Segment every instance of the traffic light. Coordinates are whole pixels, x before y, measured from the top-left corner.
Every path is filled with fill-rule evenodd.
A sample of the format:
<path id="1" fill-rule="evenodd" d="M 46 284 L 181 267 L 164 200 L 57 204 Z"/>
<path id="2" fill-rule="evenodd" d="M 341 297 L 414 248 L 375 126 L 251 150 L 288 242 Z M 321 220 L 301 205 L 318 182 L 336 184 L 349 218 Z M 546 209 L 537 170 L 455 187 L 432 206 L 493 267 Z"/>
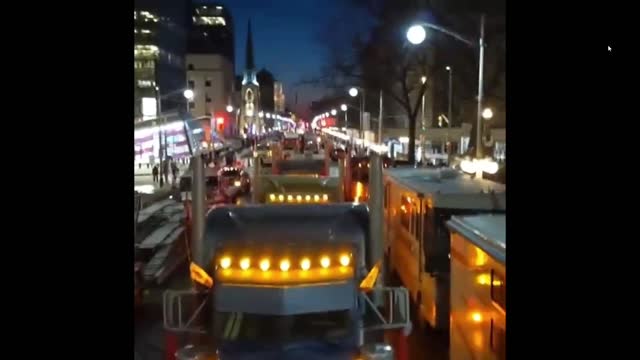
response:
<path id="1" fill-rule="evenodd" d="M 224 133 L 225 121 L 224 117 L 220 116 L 216 117 L 216 131 L 219 133 Z"/>

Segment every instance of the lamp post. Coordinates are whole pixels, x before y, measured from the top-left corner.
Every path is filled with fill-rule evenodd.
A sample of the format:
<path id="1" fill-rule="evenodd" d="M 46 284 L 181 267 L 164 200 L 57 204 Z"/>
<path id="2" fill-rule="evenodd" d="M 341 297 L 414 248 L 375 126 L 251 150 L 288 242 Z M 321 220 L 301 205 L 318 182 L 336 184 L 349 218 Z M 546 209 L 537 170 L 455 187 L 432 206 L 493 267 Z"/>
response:
<path id="1" fill-rule="evenodd" d="M 194 97 L 194 93 L 193 90 L 189 89 L 185 89 L 187 90 L 184 90 L 183 95 L 187 100 L 187 113 L 191 112 L 190 111 L 190 104 L 192 101 Z"/>
<path id="2" fill-rule="evenodd" d="M 421 149 L 421 158 L 424 164 L 424 157 L 426 153 L 426 148 L 425 150 L 426 142 L 426 133 L 425 110 L 425 94 L 424 91 L 421 100 L 421 139 L 420 143 Z M 426 84 L 427 78 L 426 76 L 421 76 L 421 83 L 423 86 Z"/>
<path id="3" fill-rule="evenodd" d="M 483 152 L 482 131 L 483 125 L 482 120 L 483 80 L 484 58 L 484 45 L 485 17 L 483 13 L 480 19 L 480 33 L 478 43 L 479 50 L 478 85 L 477 115 L 476 132 L 476 158 L 473 162 L 477 165 L 472 167 L 468 164 L 464 167 L 468 170 L 473 169 L 477 177 L 482 178 L 482 171 L 490 173 L 495 170 L 493 165 L 487 165 L 492 161 L 489 159 L 483 159 Z M 470 46 L 474 47 L 474 42 L 458 34 L 443 27 L 426 22 L 421 22 L 420 24 L 411 26 L 408 30 L 406 34 L 408 41 L 415 45 L 422 43 L 426 37 L 426 33 L 425 28 L 429 28 L 446 34 Z"/>
<path id="4" fill-rule="evenodd" d="M 382 137 L 383 117 L 383 92 L 381 88 L 379 96 L 379 108 L 378 129 L 378 138 L 377 136 L 378 143 L 382 144 Z"/>
<path id="5" fill-rule="evenodd" d="M 365 92 L 363 88 L 356 87 L 352 87 L 349 91 L 349 95 L 352 97 L 355 97 L 359 95 L 359 93 L 361 94 L 360 103 L 360 125 L 359 132 L 360 136 L 359 136 L 362 140 L 364 137 L 364 128 L 363 130 L 364 121 L 365 97 Z"/>
<path id="6" fill-rule="evenodd" d="M 348 111 L 348 106 L 346 104 L 342 104 L 340 108 L 345 114 L 345 127 L 348 128 Z"/>
<path id="7" fill-rule="evenodd" d="M 156 87 L 156 89 L 158 100 L 157 99 L 158 112 L 157 117 L 160 119 L 159 124 L 159 141 L 160 145 L 159 154 L 159 166 L 160 164 L 159 173 L 160 180 L 159 178 L 160 187 L 164 187 L 164 176 L 167 174 L 164 174 L 164 162 L 163 158 L 168 157 L 167 151 L 167 147 L 166 130 L 162 128 L 166 125 L 166 117 L 162 116 L 162 111 L 161 103 L 162 99 L 163 99 L 176 94 L 182 91 L 183 95 L 187 100 L 187 107 L 189 107 L 189 102 L 193 99 L 194 95 L 193 90 L 189 89 L 180 89 L 161 96 L 159 87 Z"/>
<path id="8" fill-rule="evenodd" d="M 448 73 L 448 81 L 448 119 L 447 124 L 448 122 L 448 127 L 451 127 L 452 115 L 452 90 L 453 82 L 452 84 L 453 76 L 453 71 L 452 67 L 446 65 L 446 69 Z"/>

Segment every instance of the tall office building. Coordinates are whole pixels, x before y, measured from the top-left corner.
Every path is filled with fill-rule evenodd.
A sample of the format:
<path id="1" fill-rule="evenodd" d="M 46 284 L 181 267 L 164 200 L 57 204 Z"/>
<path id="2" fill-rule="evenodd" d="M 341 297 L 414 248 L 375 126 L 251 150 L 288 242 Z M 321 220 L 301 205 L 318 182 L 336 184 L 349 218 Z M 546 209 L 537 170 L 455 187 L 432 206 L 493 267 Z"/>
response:
<path id="1" fill-rule="evenodd" d="M 232 98 L 234 78 L 233 20 L 230 13 L 226 7 L 218 3 L 200 1 L 192 1 L 190 10 L 188 46 L 187 47 L 188 53 L 186 57 L 188 86 L 194 90 L 194 99 L 190 106 L 190 111 L 194 117 L 206 117 L 225 118 L 229 117 L 225 110 L 227 105 L 232 104 Z"/>
<path id="2" fill-rule="evenodd" d="M 234 27 L 233 18 L 228 8 L 220 3 L 202 0 L 193 0 L 191 3 L 189 22 L 189 32 L 187 48 L 189 54 L 195 54 L 222 55 L 233 65 L 235 65 L 234 38 Z"/>
<path id="3" fill-rule="evenodd" d="M 187 7 L 186 0 L 136 0 L 134 14 L 134 118 L 138 120 L 155 117 L 158 112 L 186 111 L 186 101 L 182 94 L 186 86 L 184 57 L 186 49 L 186 35 L 184 19 Z"/>

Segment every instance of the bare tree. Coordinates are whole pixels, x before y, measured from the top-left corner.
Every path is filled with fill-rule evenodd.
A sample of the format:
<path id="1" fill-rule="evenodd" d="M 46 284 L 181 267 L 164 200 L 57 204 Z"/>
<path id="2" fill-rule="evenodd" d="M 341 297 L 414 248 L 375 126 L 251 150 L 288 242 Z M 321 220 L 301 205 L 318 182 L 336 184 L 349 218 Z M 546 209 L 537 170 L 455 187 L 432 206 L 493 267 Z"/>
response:
<path id="1" fill-rule="evenodd" d="M 409 122 L 409 161 L 415 162 L 416 121 L 421 108 L 421 98 L 428 90 L 446 94 L 444 69 L 447 65 L 454 67 L 454 105 L 476 100 L 478 70 L 477 49 L 451 39 L 446 35 L 430 31 L 428 39 L 421 46 L 411 46 L 405 41 L 404 32 L 410 23 L 420 19 L 424 19 L 455 31 L 475 41 L 479 33 L 479 11 L 462 7 L 459 2 L 452 4 L 444 1 L 430 0 L 349 0 L 350 5 L 365 11 L 375 24 L 367 40 L 363 36 L 347 37 L 344 32 L 327 31 L 322 42 L 327 46 L 328 57 L 318 83 L 338 89 L 349 83 L 356 83 L 370 90 L 381 90 L 404 110 Z M 485 94 L 488 101 L 495 98 L 504 102 L 505 34 L 503 0 L 492 1 L 499 4 L 493 7 L 487 19 L 486 36 Z M 424 75 L 428 81 L 423 85 L 420 79 Z M 471 116 L 467 120 L 476 126 Z M 369 105 L 377 102 L 368 100 Z"/>

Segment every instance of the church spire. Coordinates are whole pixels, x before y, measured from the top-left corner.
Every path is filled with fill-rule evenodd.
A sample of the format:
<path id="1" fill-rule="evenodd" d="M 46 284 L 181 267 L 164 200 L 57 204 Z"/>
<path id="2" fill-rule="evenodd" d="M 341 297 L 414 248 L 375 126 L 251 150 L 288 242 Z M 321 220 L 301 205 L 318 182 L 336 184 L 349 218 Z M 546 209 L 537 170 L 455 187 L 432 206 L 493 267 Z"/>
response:
<path id="1" fill-rule="evenodd" d="M 246 45 L 246 62 L 245 69 L 248 70 L 254 70 L 255 68 L 253 49 L 252 33 L 251 28 L 251 23 L 249 19 L 248 24 L 248 33 Z"/>

